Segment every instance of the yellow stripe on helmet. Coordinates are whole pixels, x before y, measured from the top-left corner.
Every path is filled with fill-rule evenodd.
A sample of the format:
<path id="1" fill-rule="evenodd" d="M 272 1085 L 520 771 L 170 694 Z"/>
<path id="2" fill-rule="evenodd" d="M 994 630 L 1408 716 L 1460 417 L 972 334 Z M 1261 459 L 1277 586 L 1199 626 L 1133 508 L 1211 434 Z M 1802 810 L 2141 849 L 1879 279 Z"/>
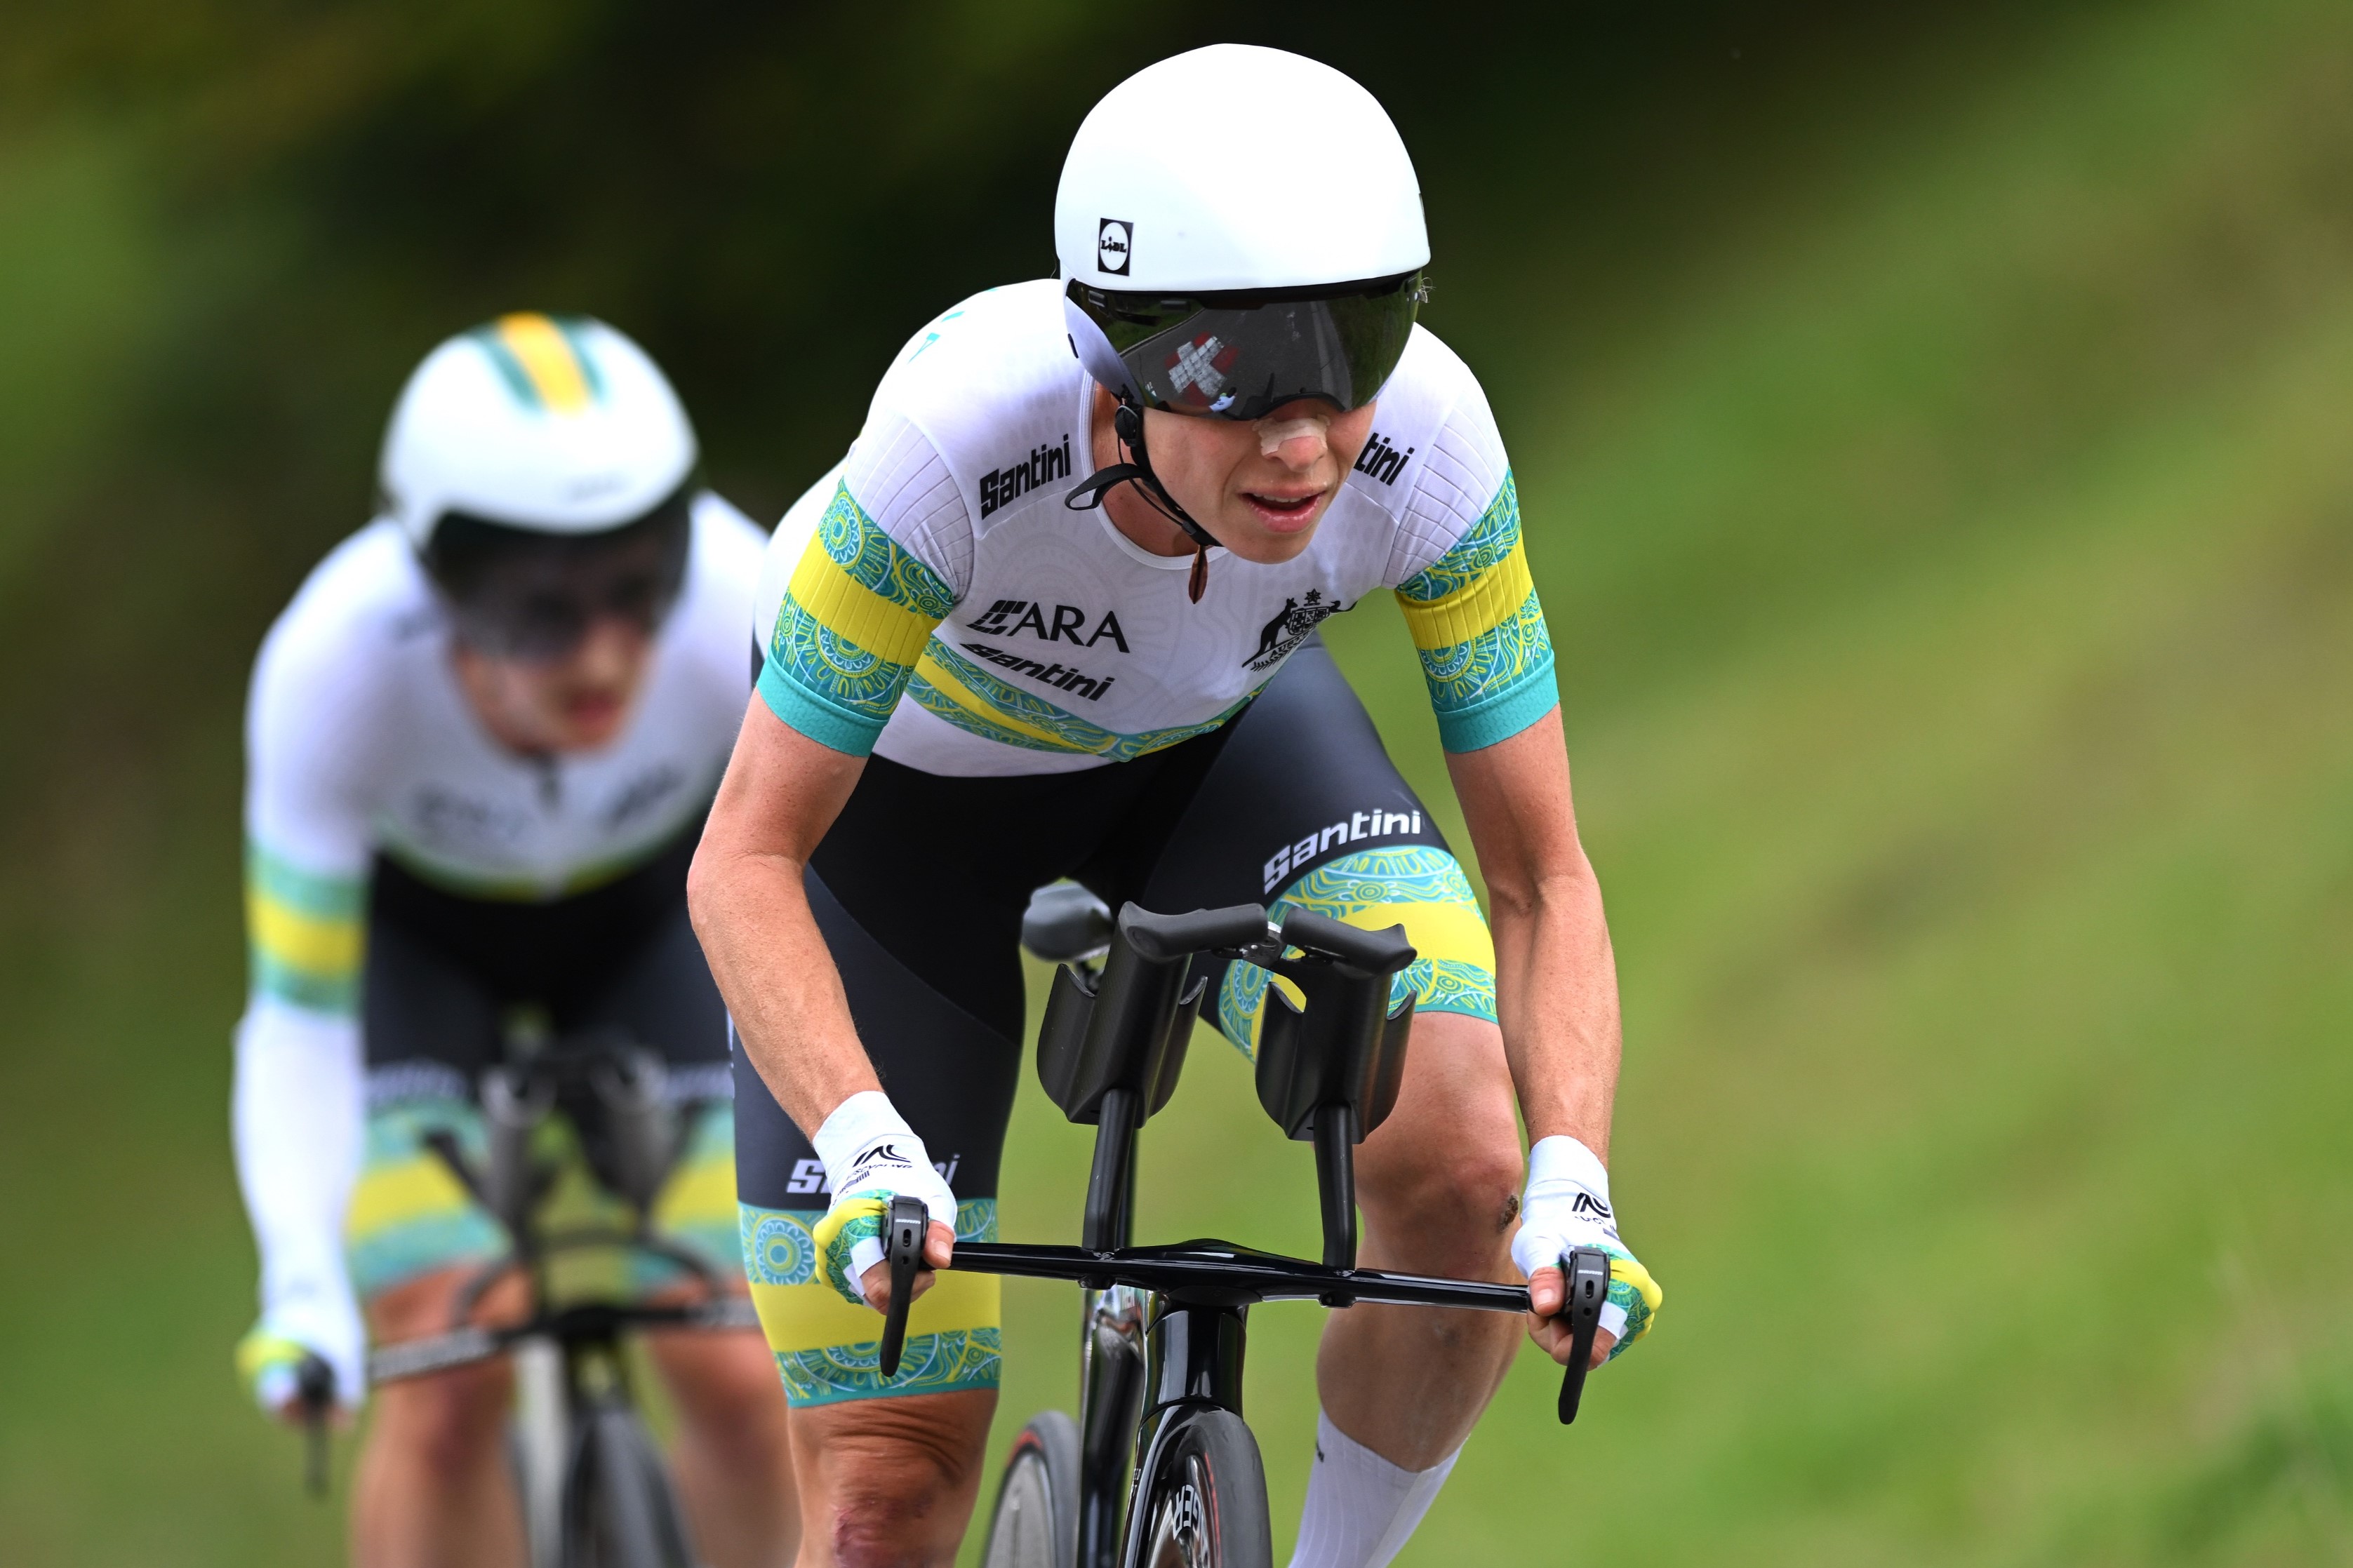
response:
<path id="1" fill-rule="evenodd" d="M 546 315 L 536 312 L 518 312 L 501 317 L 493 325 L 494 338 L 522 369 L 540 404 L 553 413 L 572 413 L 586 407 L 592 400 L 592 371 L 582 361 L 571 339 Z"/>

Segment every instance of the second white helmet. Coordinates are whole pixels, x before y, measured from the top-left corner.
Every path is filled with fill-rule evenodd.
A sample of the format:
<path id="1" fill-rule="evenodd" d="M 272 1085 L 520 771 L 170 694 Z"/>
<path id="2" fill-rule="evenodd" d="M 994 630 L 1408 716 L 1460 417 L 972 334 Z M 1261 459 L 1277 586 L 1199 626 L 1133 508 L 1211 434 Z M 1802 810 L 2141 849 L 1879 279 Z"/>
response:
<path id="1" fill-rule="evenodd" d="M 587 534 L 614 528 L 639 518 L 678 491 L 694 468 L 699 451 L 692 429 L 674 391 L 649 356 L 626 335 L 594 319 L 516 312 L 450 339 L 434 350 L 411 375 L 398 401 L 385 436 L 379 472 L 384 505 L 421 552 L 429 546 L 439 520 L 452 512 L 550 534 Z"/>

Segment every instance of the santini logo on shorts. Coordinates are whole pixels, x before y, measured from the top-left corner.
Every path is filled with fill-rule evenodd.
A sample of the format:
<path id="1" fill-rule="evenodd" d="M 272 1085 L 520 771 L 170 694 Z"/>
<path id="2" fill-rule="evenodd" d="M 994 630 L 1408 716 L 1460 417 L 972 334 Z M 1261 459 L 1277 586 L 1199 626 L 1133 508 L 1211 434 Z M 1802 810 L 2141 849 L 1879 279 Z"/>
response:
<path id="1" fill-rule="evenodd" d="M 812 1158 L 804 1158 L 797 1161 L 786 1186 L 787 1192 L 797 1194 L 828 1194 L 832 1190 L 821 1161 Z M 933 1162 L 934 1170 L 952 1185 L 961 1155 L 952 1155 L 946 1162 Z"/>
<path id="2" fill-rule="evenodd" d="M 992 470 L 981 477 L 978 491 L 980 515 L 985 518 L 1029 491 L 1058 479 L 1069 479 L 1071 472 L 1070 436 L 1066 433 L 1058 446 L 1041 445 L 1032 448 L 1024 462 Z"/>
<path id="3" fill-rule="evenodd" d="M 1263 891 L 1270 893 L 1294 870 L 1303 874 L 1323 855 L 1351 843 L 1380 837 L 1418 837 L 1423 831 L 1419 810 L 1408 813 L 1377 810 L 1353 813 L 1350 818 L 1324 828 L 1278 850 L 1263 866 Z"/>

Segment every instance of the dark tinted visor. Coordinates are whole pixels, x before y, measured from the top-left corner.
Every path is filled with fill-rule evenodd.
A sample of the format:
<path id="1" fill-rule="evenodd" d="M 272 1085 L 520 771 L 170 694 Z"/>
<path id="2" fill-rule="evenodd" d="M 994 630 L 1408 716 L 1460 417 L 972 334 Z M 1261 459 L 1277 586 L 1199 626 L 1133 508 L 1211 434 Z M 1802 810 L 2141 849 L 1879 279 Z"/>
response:
<path id="1" fill-rule="evenodd" d="M 492 657 L 537 661 L 559 659 L 575 651 L 597 620 L 617 617 L 650 634 L 659 628 L 681 590 L 691 545 L 692 488 L 690 484 L 633 522 L 588 535 L 549 534 L 459 512 L 445 514 L 435 529 L 425 563 L 451 605 L 459 636 L 467 645 Z"/>
<path id="2" fill-rule="evenodd" d="M 1065 293 L 1069 303 L 1094 328 L 1125 381 L 1123 386 L 1105 374 L 1114 366 L 1081 352 L 1092 374 L 1151 408 L 1252 422 L 1293 399 L 1317 398 L 1345 412 L 1372 402 L 1398 365 L 1425 293 L 1421 270 L 1388 279 L 1316 289 L 1175 296 L 1104 290 L 1073 280 Z"/>

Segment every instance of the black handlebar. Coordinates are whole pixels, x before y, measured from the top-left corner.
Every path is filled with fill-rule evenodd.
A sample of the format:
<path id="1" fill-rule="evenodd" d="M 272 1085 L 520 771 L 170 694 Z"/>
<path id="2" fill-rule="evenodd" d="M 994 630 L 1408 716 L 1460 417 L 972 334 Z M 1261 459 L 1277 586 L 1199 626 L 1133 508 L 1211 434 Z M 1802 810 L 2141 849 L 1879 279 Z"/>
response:
<path id="1" fill-rule="evenodd" d="M 1155 914 L 1131 903 L 1122 910 L 1116 928 L 1139 954 L 1158 963 L 1215 950 L 1245 948 L 1266 943 L 1271 934 L 1265 910 L 1257 903 L 1171 914 Z"/>
<path id="2" fill-rule="evenodd" d="M 1354 926 L 1298 905 L 1285 909 L 1280 931 L 1286 945 L 1322 953 L 1372 974 L 1390 974 L 1407 967 L 1417 955 L 1400 926 L 1375 931 Z"/>
<path id="3" fill-rule="evenodd" d="M 334 1404 L 335 1380 L 332 1367 L 319 1355 L 305 1352 L 296 1366 L 297 1398 L 306 1437 L 305 1489 L 312 1498 L 324 1499 L 328 1489 L 329 1419 Z"/>
<path id="4" fill-rule="evenodd" d="M 1562 1259 L 1565 1296 L 1560 1316 L 1567 1319 L 1571 1329 L 1571 1348 L 1558 1400 L 1558 1415 L 1561 1425 L 1572 1425 L 1577 1415 L 1610 1279 L 1610 1258 L 1598 1249 L 1576 1249 Z"/>
<path id="5" fill-rule="evenodd" d="M 879 1356 L 879 1370 L 885 1380 L 895 1377 L 901 1363 L 915 1279 L 921 1268 L 929 1225 L 928 1210 L 921 1199 L 901 1194 L 892 1199 L 886 1218 L 883 1238 L 890 1272 L 891 1295 Z"/>

